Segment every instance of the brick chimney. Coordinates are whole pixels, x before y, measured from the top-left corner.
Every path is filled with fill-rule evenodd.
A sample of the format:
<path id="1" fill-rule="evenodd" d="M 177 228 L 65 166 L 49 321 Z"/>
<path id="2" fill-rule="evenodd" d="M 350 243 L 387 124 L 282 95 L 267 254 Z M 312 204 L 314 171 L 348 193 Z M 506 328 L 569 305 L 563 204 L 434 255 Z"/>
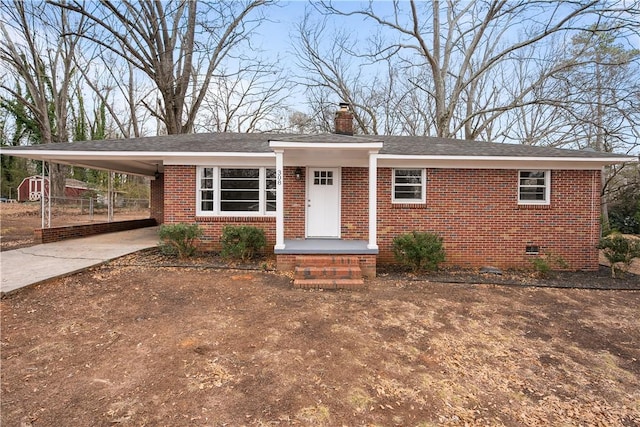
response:
<path id="1" fill-rule="evenodd" d="M 350 104 L 346 103 L 339 103 L 339 110 L 335 114 L 335 133 L 345 135 L 353 135 L 353 114 L 351 110 Z"/>

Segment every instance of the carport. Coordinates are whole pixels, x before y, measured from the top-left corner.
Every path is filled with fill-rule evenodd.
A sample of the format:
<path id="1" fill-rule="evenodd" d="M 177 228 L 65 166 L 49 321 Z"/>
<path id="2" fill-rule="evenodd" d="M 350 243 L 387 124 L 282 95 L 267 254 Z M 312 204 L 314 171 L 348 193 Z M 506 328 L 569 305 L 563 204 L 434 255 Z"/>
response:
<path id="1" fill-rule="evenodd" d="M 161 183 L 164 169 L 161 153 L 150 151 L 144 151 L 136 152 L 111 150 L 107 151 L 98 141 L 87 141 L 82 143 L 70 144 L 64 143 L 28 146 L 29 147 L 2 148 L 2 154 L 34 160 L 42 162 L 42 184 L 40 188 L 45 188 L 44 181 L 51 178 L 50 170 L 53 163 L 61 164 L 98 170 L 108 171 L 107 208 L 108 223 L 113 221 L 114 193 L 113 179 L 115 173 L 150 177 L 151 181 L 150 217 L 155 219 L 157 223 L 161 223 L 163 214 L 162 203 L 162 187 Z M 41 203 L 42 230 L 51 228 L 51 198 L 48 192 L 42 190 L 40 199 Z M 123 140 L 123 144 L 128 151 L 133 144 L 129 141 Z M 161 191 L 153 191 L 157 187 Z"/>

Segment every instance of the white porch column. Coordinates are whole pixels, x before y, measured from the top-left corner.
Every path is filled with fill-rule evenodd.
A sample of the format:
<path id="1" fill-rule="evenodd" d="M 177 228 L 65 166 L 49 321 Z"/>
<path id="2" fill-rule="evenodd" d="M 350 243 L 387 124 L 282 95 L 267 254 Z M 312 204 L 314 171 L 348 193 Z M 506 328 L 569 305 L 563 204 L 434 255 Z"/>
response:
<path id="1" fill-rule="evenodd" d="M 284 237 L 284 158 L 283 160 L 284 150 L 274 150 L 276 155 L 276 243 L 274 247 L 275 250 L 280 250 L 285 248 Z"/>
<path id="2" fill-rule="evenodd" d="M 369 151 L 369 187 L 368 191 L 369 195 L 369 222 L 368 226 L 369 230 L 369 238 L 367 248 L 370 249 L 378 249 L 377 240 L 377 151 Z"/>
<path id="3" fill-rule="evenodd" d="M 49 167 L 47 167 L 47 162 L 43 160 L 42 163 L 42 171 L 40 191 L 41 209 L 41 229 L 51 228 L 51 211 L 52 185 L 51 162 L 49 162 Z"/>
<path id="4" fill-rule="evenodd" d="M 113 222 L 114 208 L 114 204 L 115 200 L 113 183 L 114 179 L 114 172 L 110 170 L 108 173 L 108 193 L 107 206 L 108 210 L 107 221 L 109 223 Z"/>

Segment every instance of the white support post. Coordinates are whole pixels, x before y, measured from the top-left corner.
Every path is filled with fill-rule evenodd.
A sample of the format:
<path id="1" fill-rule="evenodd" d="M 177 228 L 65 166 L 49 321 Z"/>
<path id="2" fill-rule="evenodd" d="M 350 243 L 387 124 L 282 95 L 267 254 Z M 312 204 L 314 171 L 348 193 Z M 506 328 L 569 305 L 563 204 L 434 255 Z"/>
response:
<path id="1" fill-rule="evenodd" d="M 114 188 L 113 186 L 114 172 L 109 170 L 108 175 L 108 185 L 107 208 L 108 211 L 107 220 L 109 223 L 113 222 L 114 204 Z"/>
<path id="2" fill-rule="evenodd" d="M 51 220 L 51 216 L 52 208 L 51 210 L 52 190 L 53 192 L 52 185 L 52 180 L 53 176 L 51 172 L 52 168 L 52 163 L 48 162 L 47 174 L 48 176 L 48 188 L 47 192 L 43 186 L 43 193 L 46 197 L 46 228 L 51 228 L 52 225 Z M 66 181 L 64 187 L 62 188 L 66 188 Z M 62 179 L 64 180 L 64 176 Z"/>
<path id="3" fill-rule="evenodd" d="M 40 186 L 41 215 L 41 229 L 50 228 L 51 224 L 50 211 L 51 213 L 50 204 L 51 180 L 48 176 L 47 169 L 47 164 L 43 159 L 42 164 L 42 172 Z M 47 178 L 49 180 L 48 193 L 46 190 Z"/>
<path id="4" fill-rule="evenodd" d="M 275 250 L 281 250 L 285 248 L 284 237 L 284 154 L 283 150 L 275 150 L 276 158 L 276 243 L 274 247 Z"/>
<path id="5" fill-rule="evenodd" d="M 369 197 L 369 226 L 368 224 L 369 232 L 369 239 L 367 247 L 369 249 L 378 249 L 377 240 L 377 151 L 371 151 L 369 154 L 369 191 L 368 189 Z"/>

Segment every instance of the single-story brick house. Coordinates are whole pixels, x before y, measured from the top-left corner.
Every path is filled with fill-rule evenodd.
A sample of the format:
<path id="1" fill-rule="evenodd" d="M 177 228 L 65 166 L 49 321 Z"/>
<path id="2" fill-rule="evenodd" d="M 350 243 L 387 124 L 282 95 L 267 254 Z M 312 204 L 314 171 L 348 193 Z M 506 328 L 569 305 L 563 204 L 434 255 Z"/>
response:
<path id="1" fill-rule="evenodd" d="M 280 269 L 292 269 L 302 263 L 325 266 L 326 262 L 356 264 L 365 275 L 375 275 L 376 263 L 393 262 L 392 241 L 397 235 L 415 230 L 435 232 L 443 237 L 449 266 L 472 267 L 529 268 L 532 257 L 551 253 L 562 257 L 572 270 L 594 270 L 598 268 L 601 174 L 605 165 L 638 160 L 634 157 L 597 152 L 426 137 L 352 135 L 352 114 L 345 104 L 336 114 L 336 133 L 315 135 L 291 134 L 242 134 L 234 133 L 194 134 L 42 145 L 3 150 L 3 154 L 152 176 L 152 216 L 160 223 L 196 223 L 204 229 L 201 246 L 216 249 L 223 225 L 232 224 L 252 225 L 264 229 Z"/>

